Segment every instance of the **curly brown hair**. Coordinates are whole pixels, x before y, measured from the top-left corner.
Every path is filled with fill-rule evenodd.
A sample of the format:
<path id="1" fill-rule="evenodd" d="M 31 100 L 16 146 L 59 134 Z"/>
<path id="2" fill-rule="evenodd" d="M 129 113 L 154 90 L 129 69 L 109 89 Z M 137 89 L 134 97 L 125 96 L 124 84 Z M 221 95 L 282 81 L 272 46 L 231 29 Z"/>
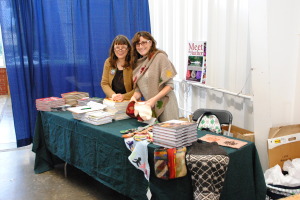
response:
<path id="1" fill-rule="evenodd" d="M 124 68 L 129 67 L 130 67 L 131 59 L 131 54 L 132 48 L 131 44 L 129 40 L 126 36 L 122 35 L 117 35 L 114 39 L 111 45 L 109 53 L 110 59 L 110 63 L 113 68 L 116 68 L 116 63 L 118 59 L 118 58 L 115 53 L 114 48 L 115 45 L 127 45 L 128 50 L 127 54 L 125 58 L 125 65 L 123 66 Z"/>
<path id="2" fill-rule="evenodd" d="M 136 44 L 139 43 L 140 39 L 140 37 L 142 37 L 148 40 L 150 40 L 152 41 L 152 45 L 147 55 L 150 60 L 150 56 L 158 50 L 156 47 L 156 42 L 152 35 L 148 32 L 144 31 L 139 31 L 141 32 L 137 32 L 132 39 L 132 48 L 131 61 L 131 65 L 134 69 L 136 67 L 136 63 L 138 59 L 142 57 L 137 51 L 136 48 Z"/>

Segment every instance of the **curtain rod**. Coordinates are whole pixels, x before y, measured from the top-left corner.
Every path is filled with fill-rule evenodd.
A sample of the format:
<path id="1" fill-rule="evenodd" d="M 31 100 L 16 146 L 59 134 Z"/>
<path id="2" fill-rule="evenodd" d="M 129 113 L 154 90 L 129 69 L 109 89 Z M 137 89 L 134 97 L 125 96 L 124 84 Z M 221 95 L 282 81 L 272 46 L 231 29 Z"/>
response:
<path id="1" fill-rule="evenodd" d="M 199 82 L 188 81 L 174 78 L 173 80 L 179 82 L 184 82 L 190 85 L 203 88 L 211 90 L 217 91 L 228 94 L 235 96 L 241 97 L 246 99 L 250 99 L 248 100 L 253 101 L 253 96 L 247 95 L 242 94 L 233 92 L 223 89 L 214 87 L 199 83 Z"/>

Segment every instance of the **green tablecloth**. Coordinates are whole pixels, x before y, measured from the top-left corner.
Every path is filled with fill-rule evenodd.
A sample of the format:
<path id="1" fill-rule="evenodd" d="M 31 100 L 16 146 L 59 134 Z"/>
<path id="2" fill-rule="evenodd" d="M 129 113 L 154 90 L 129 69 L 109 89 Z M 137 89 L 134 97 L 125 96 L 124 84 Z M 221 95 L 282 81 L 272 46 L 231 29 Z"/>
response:
<path id="1" fill-rule="evenodd" d="M 35 165 L 34 167 L 35 173 L 41 173 L 52 169 L 57 161 L 56 157 L 80 169 L 100 182 L 113 189 L 133 199 L 147 199 L 146 194 L 148 183 L 144 177 L 143 172 L 137 169 L 127 160 L 131 152 L 126 147 L 123 139 L 119 131 L 140 126 L 146 125 L 138 122 L 134 119 L 129 119 L 98 126 L 75 120 L 70 112 L 39 112 L 38 114 L 33 145 L 33 150 L 36 154 Z M 256 148 L 253 143 L 249 142 L 247 145 L 238 150 L 229 148 L 224 148 L 229 155 L 230 161 L 223 189 L 221 195 L 221 199 L 226 200 L 265 200 L 266 188 L 263 174 Z M 153 165 L 153 155 L 156 145 L 149 144 L 148 149 L 150 169 L 150 189 L 152 193 L 153 199 L 166 200 L 186 200 L 193 199 L 193 193 L 190 175 L 182 178 L 166 181 L 155 177 Z M 209 132 L 199 131 L 198 136 L 202 136 Z"/>

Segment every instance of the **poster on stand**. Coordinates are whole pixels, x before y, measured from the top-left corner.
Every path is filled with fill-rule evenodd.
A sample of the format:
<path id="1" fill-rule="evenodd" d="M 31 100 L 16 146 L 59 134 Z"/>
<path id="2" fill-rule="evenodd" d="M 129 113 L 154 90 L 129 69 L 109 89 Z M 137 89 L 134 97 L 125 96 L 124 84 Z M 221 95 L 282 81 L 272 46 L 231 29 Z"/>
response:
<path id="1" fill-rule="evenodd" d="M 186 80 L 192 81 L 196 81 L 201 83 L 204 84 L 206 83 L 206 41 L 194 41 L 192 42 L 188 42 L 188 54 L 187 65 Z"/>

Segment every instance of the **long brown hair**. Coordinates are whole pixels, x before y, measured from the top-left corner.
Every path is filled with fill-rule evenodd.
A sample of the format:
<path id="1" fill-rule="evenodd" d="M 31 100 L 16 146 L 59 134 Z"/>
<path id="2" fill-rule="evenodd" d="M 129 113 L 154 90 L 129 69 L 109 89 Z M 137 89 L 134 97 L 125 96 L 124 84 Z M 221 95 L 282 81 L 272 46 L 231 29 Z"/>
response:
<path id="1" fill-rule="evenodd" d="M 158 50 L 156 47 L 156 42 L 152 35 L 148 32 L 144 31 L 139 31 L 141 32 L 137 32 L 132 39 L 132 50 L 131 61 L 131 65 L 134 69 L 136 67 L 136 63 L 138 59 L 142 57 L 137 51 L 136 48 L 136 44 L 139 43 L 140 39 L 140 37 L 142 37 L 148 40 L 150 40 L 152 41 L 152 45 L 147 56 L 149 60 L 151 58 L 149 57 Z"/>
<path id="2" fill-rule="evenodd" d="M 132 48 L 131 44 L 129 40 L 126 36 L 122 35 L 117 35 L 114 39 L 111 45 L 109 55 L 110 53 L 110 63 L 113 68 L 116 68 L 116 63 L 118 59 L 118 58 L 115 53 L 114 48 L 115 45 L 127 45 L 128 47 L 127 51 L 128 50 L 127 54 L 125 58 L 125 63 L 123 67 L 125 68 L 130 66 L 131 58 L 131 52 Z"/>

